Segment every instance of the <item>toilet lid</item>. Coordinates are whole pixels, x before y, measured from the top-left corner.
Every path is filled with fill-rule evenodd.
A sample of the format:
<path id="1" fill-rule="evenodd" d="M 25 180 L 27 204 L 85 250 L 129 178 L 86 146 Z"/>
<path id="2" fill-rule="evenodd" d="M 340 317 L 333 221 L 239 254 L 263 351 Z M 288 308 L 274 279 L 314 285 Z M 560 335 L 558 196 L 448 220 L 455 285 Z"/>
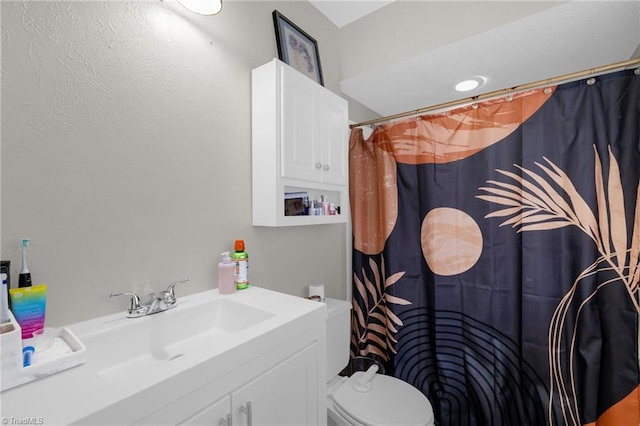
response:
<path id="1" fill-rule="evenodd" d="M 365 372 L 356 372 L 336 390 L 332 393 L 332 399 L 344 412 L 362 424 L 370 426 L 386 426 L 390 425 L 403 426 L 428 426 L 433 424 L 434 418 L 432 407 L 428 399 L 418 390 L 402 380 L 392 377 L 379 374 L 375 374 L 371 382 L 370 390 L 366 392 L 357 391 L 354 384 Z"/>

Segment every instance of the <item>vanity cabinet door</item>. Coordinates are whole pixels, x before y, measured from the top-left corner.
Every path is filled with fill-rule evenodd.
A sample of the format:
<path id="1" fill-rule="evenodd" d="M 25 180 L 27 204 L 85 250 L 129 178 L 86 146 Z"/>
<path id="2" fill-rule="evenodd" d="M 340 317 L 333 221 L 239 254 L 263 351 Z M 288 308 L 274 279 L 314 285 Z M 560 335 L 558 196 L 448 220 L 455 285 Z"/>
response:
<path id="1" fill-rule="evenodd" d="M 226 426 L 232 426 L 233 422 L 232 421 L 230 407 L 231 409 L 231 400 L 230 396 L 226 396 L 206 407 L 202 410 L 196 413 L 184 421 L 179 423 L 181 425 L 203 425 Z"/>
<path id="2" fill-rule="evenodd" d="M 229 420 L 231 413 L 231 398 L 229 394 L 225 392 L 221 393 L 216 391 L 215 387 L 216 383 L 212 383 L 198 390 L 180 398 L 134 423 L 137 425 L 202 425 L 229 426 L 233 424 Z M 216 392 L 218 396 L 211 397 Z"/>
<path id="3" fill-rule="evenodd" d="M 318 425 L 318 394 L 317 371 L 318 367 L 317 350 L 317 344 L 314 343 L 278 364 L 231 394 L 233 419 L 233 426 L 283 426 Z"/>

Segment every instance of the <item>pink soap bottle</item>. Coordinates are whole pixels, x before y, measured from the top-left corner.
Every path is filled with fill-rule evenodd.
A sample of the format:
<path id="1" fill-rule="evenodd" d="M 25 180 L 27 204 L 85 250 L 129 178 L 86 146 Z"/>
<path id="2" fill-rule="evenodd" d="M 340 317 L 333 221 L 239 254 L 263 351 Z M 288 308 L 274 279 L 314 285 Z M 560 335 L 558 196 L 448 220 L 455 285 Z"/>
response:
<path id="1" fill-rule="evenodd" d="M 228 294 L 232 293 L 236 291 L 235 274 L 235 264 L 231 260 L 229 252 L 223 252 L 222 255 L 222 261 L 218 263 L 218 290 L 219 294 Z"/>

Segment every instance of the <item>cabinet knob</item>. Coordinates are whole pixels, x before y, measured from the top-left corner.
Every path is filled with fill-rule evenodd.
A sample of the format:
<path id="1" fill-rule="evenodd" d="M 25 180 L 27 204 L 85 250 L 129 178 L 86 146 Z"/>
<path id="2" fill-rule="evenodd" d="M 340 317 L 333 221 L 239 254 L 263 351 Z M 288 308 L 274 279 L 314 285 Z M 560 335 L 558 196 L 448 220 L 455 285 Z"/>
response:
<path id="1" fill-rule="evenodd" d="M 315 167 L 317 168 L 315 169 L 320 169 L 322 168 L 322 164 L 320 163 L 316 163 Z"/>
<path id="2" fill-rule="evenodd" d="M 328 164 L 325 164 L 323 168 L 324 171 L 328 171 L 330 167 L 329 166 Z"/>

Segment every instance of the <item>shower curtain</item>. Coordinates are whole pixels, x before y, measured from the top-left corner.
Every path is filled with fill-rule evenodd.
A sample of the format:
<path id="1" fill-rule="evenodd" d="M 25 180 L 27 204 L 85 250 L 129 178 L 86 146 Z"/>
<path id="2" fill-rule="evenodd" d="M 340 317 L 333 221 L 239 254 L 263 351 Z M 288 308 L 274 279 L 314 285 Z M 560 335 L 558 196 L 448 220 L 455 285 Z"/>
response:
<path id="1" fill-rule="evenodd" d="M 415 386 L 430 399 L 439 425 L 562 425 L 637 426 L 640 422 L 640 398 L 638 358 L 638 291 L 640 271 L 640 77 L 630 70 L 533 90 L 440 113 L 415 117 L 376 127 L 366 141 L 360 128 L 353 129 L 350 141 L 350 192 L 353 229 L 353 279 L 352 356 L 369 356 L 383 363 L 390 374 Z"/>

